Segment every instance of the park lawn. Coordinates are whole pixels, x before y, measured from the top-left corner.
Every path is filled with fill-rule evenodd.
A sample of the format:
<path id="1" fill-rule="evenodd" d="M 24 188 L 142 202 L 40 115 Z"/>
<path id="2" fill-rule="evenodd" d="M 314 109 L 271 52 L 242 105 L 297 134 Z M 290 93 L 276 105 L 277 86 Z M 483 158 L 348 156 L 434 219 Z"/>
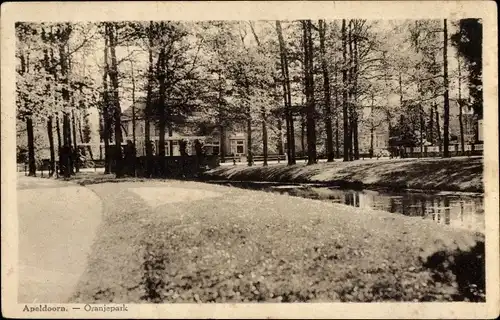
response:
<path id="1" fill-rule="evenodd" d="M 404 188 L 472 192 L 484 192 L 483 177 L 483 157 L 458 157 L 445 159 L 407 159 L 379 160 L 371 159 L 348 162 L 337 161 L 330 163 L 323 163 L 307 166 L 303 163 L 290 166 L 283 164 L 264 167 L 260 166 L 222 166 L 205 173 L 205 179 L 214 179 L 248 181 L 303 182 L 320 182 L 357 188 L 382 187 L 398 189 Z"/>
<path id="2" fill-rule="evenodd" d="M 484 288 L 484 271 L 480 268 L 484 260 L 484 236 L 435 224 L 431 221 L 378 211 L 369 211 L 332 203 L 289 196 L 193 182 L 169 181 L 149 181 L 93 184 L 87 186 L 102 198 L 104 205 L 104 218 L 85 272 L 70 302 L 90 303 L 121 302 L 135 303 L 192 302 L 238 302 L 359 301 L 445 301 L 466 299 L 484 301 L 484 296 L 474 288 Z M 163 190 L 159 197 L 146 200 L 133 191 L 135 189 L 153 196 L 156 190 Z"/>

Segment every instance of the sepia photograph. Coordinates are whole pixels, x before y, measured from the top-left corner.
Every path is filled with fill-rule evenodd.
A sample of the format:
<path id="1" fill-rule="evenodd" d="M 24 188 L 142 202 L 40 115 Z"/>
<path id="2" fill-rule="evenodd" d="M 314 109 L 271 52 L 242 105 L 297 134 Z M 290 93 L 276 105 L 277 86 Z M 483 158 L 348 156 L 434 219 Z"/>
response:
<path id="1" fill-rule="evenodd" d="M 16 222 L 7 239 L 2 235 L 2 258 L 14 249 L 17 253 L 4 273 L 14 274 L 15 292 L 8 292 L 21 317 L 57 315 L 61 317 L 89 316 L 122 317 L 135 305 L 199 305 L 308 305 L 331 303 L 458 303 L 461 307 L 486 305 L 490 316 L 498 312 L 498 276 L 487 277 L 487 269 L 498 273 L 498 184 L 498 122 L 488 122 L 498 114 L 496 78 L 485 79 L 485 66 L 497 66 L 496 41 L 492 60 L 485 64 L 487 26 L 482 15 L 453 14 L 424 17 L 407 13 L 405 17 L 349 15 L 345 14 L 277 15 L 276 20 L 265 16 L 192 19 L 116 16 L 101 20 L 88 15 L 83 19 L 11 19 L 10 78 L 2 77 L 2 97 L 6 81 L 12 88 L 10 105 L 2 103 L 2 127 L 7 124 L 4 109 L 11 108 L 8 128 L 2 129 L 2 173 L 9 171 L 14 197 L 5 197 L 6 180 L 2 179 L 2 225 L 5 218 L 4 201 L 11 200 Z M 260 314 L 265 317 L 297 317 L 292 314 Z M 7 166 L 4 157 L 15 157 L 16 167 Z M 198 317 L 188 311 L 167 317 Z M 199 317 L 220 317 L 214 311 Z M 7 150 L 7 134 L 13 142 Z"/>

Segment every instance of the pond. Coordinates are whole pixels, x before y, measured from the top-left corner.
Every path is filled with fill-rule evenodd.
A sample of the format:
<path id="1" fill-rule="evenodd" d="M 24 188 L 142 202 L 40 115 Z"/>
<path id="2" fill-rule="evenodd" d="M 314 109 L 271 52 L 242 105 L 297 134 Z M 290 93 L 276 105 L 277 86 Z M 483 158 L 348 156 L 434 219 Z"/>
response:
<path id="1" fill-rule="evenodd" d="M 288 184 L 269 182 L 223 181 L 207 181 L 214 183 L 249 189 L 259 190 L 328 201 L 361 208 L 369 208 L 407 215 L 432 220 L 439 224 L 448 225 L 452 227 L 466 229 L 473 231 L 484 232 L 485 224 L 484 213 L 483 194 L 477 193 L 427 191 L 423 190 L 405 190 L 397 191 L 384 189 L 362 190 L 352 190 L 312 183 L 300 184 Z"/>

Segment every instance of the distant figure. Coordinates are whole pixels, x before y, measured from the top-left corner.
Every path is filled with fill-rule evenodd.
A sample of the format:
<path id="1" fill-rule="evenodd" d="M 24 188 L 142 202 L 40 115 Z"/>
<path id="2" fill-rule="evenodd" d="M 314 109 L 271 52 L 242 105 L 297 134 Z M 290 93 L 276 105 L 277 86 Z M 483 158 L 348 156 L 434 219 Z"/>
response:
<path id="1" fill-rule="evenodd" d="M 187 141 L 183 140 L 180 140 L 179 143 L 180 155 L 183 156 L 188 156 L 187 149 Z"/>
<path id="2" fill-rule="evenodd" d="M 156 155 L 155 145 L 154 141 L 150 140 L 149 142 L 149 146 L 151 151 L 151 155 L 154 155 L 152 156 Z"/>
<path id="3" fill-rule="evenodd" d="M 196 155 L 197 166 L 198 170 L 201 170 L 201 168 L 204 164 L 203 162 L 204 154 L 203 145 L 197 138 L 194 142 L 195 151 Z"/>
<path id="4" fill-rule="evenodd" d="M 194 142 L 195 152 L 198 157 L 204 156 L 203 155 L 203 145 L 197 138 Z"/>
<path id="5" fill-rule="evenodd" d="M 80 152 L 79 148 L 74 148 L 73 146 L 72 150 L 73 149 L 72 155 L 74 160 L 74 164 L 75 168 L 77 171 L 78 173 L 80 166 Z"/>
<path id="6" fill-rule="evenodd" d="M 133 175 L 135 175 L 135 162 L 136 154 L 135 147 L 131 140 L 127 140 L 127 143 L 124 149 L 124 156 L 125 170 L 126 174 Z"/>

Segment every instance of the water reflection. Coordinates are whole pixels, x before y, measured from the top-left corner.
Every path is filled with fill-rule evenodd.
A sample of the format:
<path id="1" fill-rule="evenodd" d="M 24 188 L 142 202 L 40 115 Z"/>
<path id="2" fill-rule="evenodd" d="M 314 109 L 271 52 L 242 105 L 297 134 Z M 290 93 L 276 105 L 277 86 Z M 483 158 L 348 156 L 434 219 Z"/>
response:
<path id="1" fill-rule="evenodd" d="M 415 190 L 398 192 L 386 190 L 363 190 L 359 191 L 312 185 L 297 185 L 255 182 L 222 182 L 215 182 L 238 187 L 256 189 L 299 196 L 308 198 L 325 200 L 361 208 L 369 208 L 403 214 L 409 216 L 420 217 L 433 220 L 437 223 L 475 231 L 484 232 L 485 222 L 484 218 L 483 195 L 470 193 L 456 193 L 442 192 L 434 193 L 420 192 Z"/>
<path id="2" fill-rule="evenodd" d="M 367 190 L 357 191 L 323 187 L 321 188 L 301 188 L 281 190 L 288 194 L 332 201 L 361 208 L 372 208 L 385 211 L 434 220 L 436 223 L 449 225 L 455 227 L 484 232 L 484 218 L 483 199 L 482 195 L 462 193 L 458 194 L 440 193 L 406 192 L 399 192 Z"/>

